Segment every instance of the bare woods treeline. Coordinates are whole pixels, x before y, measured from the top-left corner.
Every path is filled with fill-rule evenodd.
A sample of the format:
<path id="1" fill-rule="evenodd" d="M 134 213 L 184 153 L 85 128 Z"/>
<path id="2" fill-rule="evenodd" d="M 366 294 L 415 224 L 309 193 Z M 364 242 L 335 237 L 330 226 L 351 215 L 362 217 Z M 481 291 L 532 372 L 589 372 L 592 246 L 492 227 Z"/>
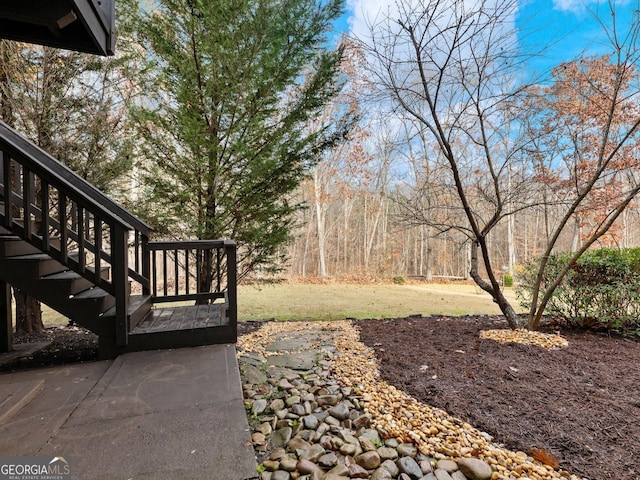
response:
<path id="1" fill-rule="evenodd" d="M 285 265 L 284 274 L 290 279 L 315 277 L 388 279 L 397 276 L 437 281 L 467 279 L 470 266 L 470 244 L 464 236 L 454 230 L 440 232 L 435 228 L 423 225 L 414 226 L 401 205 L 399 187 L 391 187 L 380 192 L 370 188 L 362 189 L 333 185 L 334 195 L 324 195 L 320 205 L 316 204 L 313 181 L 309 180 L 299 193 L 307 202 L 308 208 L 299 213 L 292 241 L 287 248 L 289 262 Z M 548 223 L 553 221 L 556 213 L 551 205 L 543 206 L 542 201 L 540 206 L 517 214 L 496 229 L 489 238 L 489 246 L 493 264 L 505 272 L 515 273 L 520 265 L 541 255 L 546 245 Z M 634 247 L 640 245 L 640 210 L 635 206 L 630 206 L 613 228 L 614 233 L 601 241 L 600 246 Z M 581 224 L 576 219 L 559 241 L 558 251 L 572 251 L 580 244 Z M 318 214 L 325 216 L 319 229 Z"/>

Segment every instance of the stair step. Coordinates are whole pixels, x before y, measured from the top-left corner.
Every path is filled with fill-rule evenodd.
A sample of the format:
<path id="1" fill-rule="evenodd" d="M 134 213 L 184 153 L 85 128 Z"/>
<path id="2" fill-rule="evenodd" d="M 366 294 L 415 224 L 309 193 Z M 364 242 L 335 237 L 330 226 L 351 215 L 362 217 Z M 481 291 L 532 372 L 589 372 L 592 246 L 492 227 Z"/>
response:
<path id="1" fill-rule="evenodd" d="M 101 278 L 104 280 L 108 280 L 110 275 L 110 266 L 106 265 L 101 265 Z M 87 270 L 91 272 L 91 273 L 95 272 L 95 268 L 93 267 L 87 267 Z"/>
<path id="2" fill-rule="evenodd" d="M 130 331 L 135 328 L 138 324 L 142 322 L 150 315 L 152 308 L 152 299 L 151 295 L 139 295 L 135 296 L 130 296 L 129 317 L 129 327 Z"/>
<path id="3" fill-rule="evenodd" d="M 130 327 L 131 329 L 145 318 L 151 309 L 152 305 L 151 302 L 152 297 L 149 295 L 131 295 L 129 299 L 128 314 L 130 321 Z M 114 317 L 116 313 L 115 305 L 108 310 L 104 312 L 103 317 Z"/>
<path id="4" fill-rule="evenodd" d="M 102 299 L 110 295 L 109 293 L 98 287 L 94 287 L 96 288 L 91 288 L 81 292 L 73 296 L 74 299 Z"/>
<path id="5" fill-rule="evenodd" d="M 69 296 L 70 295 L 75 295 L 85 290 L 89 289 L 92 285 L 92 283 L 77 273 L 69 270 L 67 271 L 56 273 L 42 277 L 40 280 L 47 282 L 47 288 L 55 289 L 61 295 Z"/>
<path id="6" fill-rule="evenodd" d="M 17 236 L 0 236 L 0 256 L 7 257 L 5 258 L 16 256 L 36 254 L 41 252 L 39 249 Z"/>
<path id="7" fill-rule="evenodd" d="M 79 293 L 71 297 L 71 305 L 73 309 L 78 309 L 78 316 L 85 315 L 97 316 L 113 307 L 115 303 L 115 298 L 107 292 L 98 287 L 94 287 Z M 77 320 L 82 325 L 83 321 Z"/>
<path id="8" fill-rule="evenodd" d="M 81 320 L 77 322 L 100 336 L 113 337 L 115 334 L 114 324 L 115 306 L 112 305 L 109 309 L 95 316 L 86 316 Z M 141 320 L 139 317 L 145 318 L 151 307 L 151 296 L 131 296 L 128 312 L 129 324 L 136 324 Z M 110 297 L 114 301 L 114 297 Z"/>
<path id="9" fill-rule="evenodd" d="M 32 254 L 13 256 L 5 258 L 4 261 L 9 264 L 16 264 L 16 268 L 23 270 L 25 275 L 31 278 L 40 277 L 51 274 L 66 271 L 67 267 L 61 264 L 46 254 L 41 253 L 39 254 Z"/>

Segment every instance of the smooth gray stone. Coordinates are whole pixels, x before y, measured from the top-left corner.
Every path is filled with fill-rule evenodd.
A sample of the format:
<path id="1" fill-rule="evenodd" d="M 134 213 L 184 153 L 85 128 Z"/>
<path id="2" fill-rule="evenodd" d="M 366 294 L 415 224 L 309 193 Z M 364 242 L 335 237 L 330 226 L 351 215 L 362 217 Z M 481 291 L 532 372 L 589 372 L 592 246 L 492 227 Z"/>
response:
<path id="1" fill-rule="evenodd" d="M 318 418 L 312 415 L 307 415 L 302 418 L 305 428 L 312 430 L 316 430 L 318 428 L 319 422 Z"/>
<path id="2" fill-rule="evenodd" d="M 470 480 L 487 480 L 491 479 L 492 473 L 492 468 L 488 463 L 476 458 L 461 458 L 458 462 L 458 466 L 461 472 Z"/>
<path id="3" fill-rule="evenodd" d="M 272 343 L 266 346 L 265 350 L 270 352 L 283 351 L 299 350 L 304 348 L 309 344 L 307 341 L 303 340 L 289 339 L 284 340 L 279 340 Z"/>
<path id="4" fill-rule="evenodd" d="M 348 417 L 349 413 L 349 408 L 346 404 L 341 402 L 336 405 L 329 410 L 330 415 L 340 420 L 344 420 Z"/>
<path id="5" fill-rule="evenodd" d="M 412 444 L 408 443 L 402 443 L 397 446 L 398 455 L 403 456 L 416 457 L 418 451 L 416 446 Z"/>
<path id="6" fill-rule="evenodd" d="M 271 478 L 271 480 L 290 480 L 291 476 L 289 472 L 281 470 L 272 473 Z"/>
<path id="7" fill-rule="evenodd" d="M 271 437 L 271 443 L 274 448 L 280 447 L 284 447 L 290 442 L 291 438 L 293 432 L 291 427 L 285 427 L 280 429 L 279 429 L 274 432 Z"/>
<path id="8" fill-rule="evenodd" d="M 316 362 L 317 352 L 300 352 L 300 353 L 280 355 L 272 356 L 268 358 L 268 364 L 280 367 L 283 367 L 295 370 L 308 370 L 312 369 Z"/>
<path id="9" fill-rule="evenodd" d="M 422 472 L 418 464 L 411 456 L 405 456 L 398 459 L 396 463 L 398 467 L 401 472 L 407 474 L 412 480 L 417 480 L 423 477 Z"/>
<path id="10" fill-rule="evenodd" d="M 302 450 L 299 455 L 299 459 L 306 459 L 311 461 L 317 463 L 320 458 L 327 453 L 321 445 L 317 444 L 312 444 L 310 447 Z"/>
<path id="11" fill-rule="evenodd" d="M 455 471 L 451 474 L 451 476 L 452 480 L 470 480 L 459 470 Z"/>
<path id="12" fill-rule="evenodd" d="M 251 364 L 245 364 L 241 368 L 245 382 L 255 385 L 263 384 L 267 382 L 267 377 L 265 373 L 259 368 Z"/>
<path id="13" fill-rule="evenodd" d="M 452 480 L 451 476 L 446 470 L 442 469 L 436 469 L 434 473 L 435 476 L 437 480 Z"/>
<path id="14" fill-rule="evenodd" d="M 258 415 L 264 412 L 267 406 L 267 400 L 265 399 L 259 399 L 255 401 L 254 402 L 252 406 L 251 413 L 255 415 Z"/>

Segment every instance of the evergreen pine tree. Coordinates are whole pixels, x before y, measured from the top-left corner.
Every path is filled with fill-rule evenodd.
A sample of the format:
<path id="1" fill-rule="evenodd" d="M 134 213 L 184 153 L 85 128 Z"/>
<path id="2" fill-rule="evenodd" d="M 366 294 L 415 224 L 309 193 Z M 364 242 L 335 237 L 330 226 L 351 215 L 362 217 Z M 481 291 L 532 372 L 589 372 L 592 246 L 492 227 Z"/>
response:
<path id="1" fill-rule="evenodd" d="M 144 190 L 148 196 L 146 218 L 165 236 L 205 239 L 232 238 L 238 242 L 239 276 L 255 270 L 274 271 L 280 265 L 296 211 L 303 205 L 291 200 L 292 194 L 324 152 L 343 139 L 354 119 L 347 113 L 332 123 L 321 123 L 322 108 L 338 94 L 343 80 L 338 72 L 344 49 L 329 49 L 327 36 L 334 20 L 341 14 L 342 0 L 230 0 L 222 2 L 203 0 L 160 0 L 154 9 L 141 9 L 137 27 L 142 44 L 148 52 L 149 64 L 144 102 L 134 113 L 139 126 Z"/>

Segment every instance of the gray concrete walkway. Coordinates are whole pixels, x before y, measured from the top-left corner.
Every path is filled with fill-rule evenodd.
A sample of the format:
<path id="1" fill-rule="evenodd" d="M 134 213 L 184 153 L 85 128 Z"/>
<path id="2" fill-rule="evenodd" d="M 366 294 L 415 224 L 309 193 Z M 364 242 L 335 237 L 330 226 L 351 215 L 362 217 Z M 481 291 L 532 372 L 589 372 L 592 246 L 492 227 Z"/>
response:
<path id="1" fill-rule="evenodd" d="M 189 479 L 244 480 L 257 478 L 255 458 L 244 408 L 238 366 L 233 344 L 132 353 L 107 361 L 4 374 L 0 374 L 0 456 L 62 456 L 69 462 L 73 479 Z"/>

